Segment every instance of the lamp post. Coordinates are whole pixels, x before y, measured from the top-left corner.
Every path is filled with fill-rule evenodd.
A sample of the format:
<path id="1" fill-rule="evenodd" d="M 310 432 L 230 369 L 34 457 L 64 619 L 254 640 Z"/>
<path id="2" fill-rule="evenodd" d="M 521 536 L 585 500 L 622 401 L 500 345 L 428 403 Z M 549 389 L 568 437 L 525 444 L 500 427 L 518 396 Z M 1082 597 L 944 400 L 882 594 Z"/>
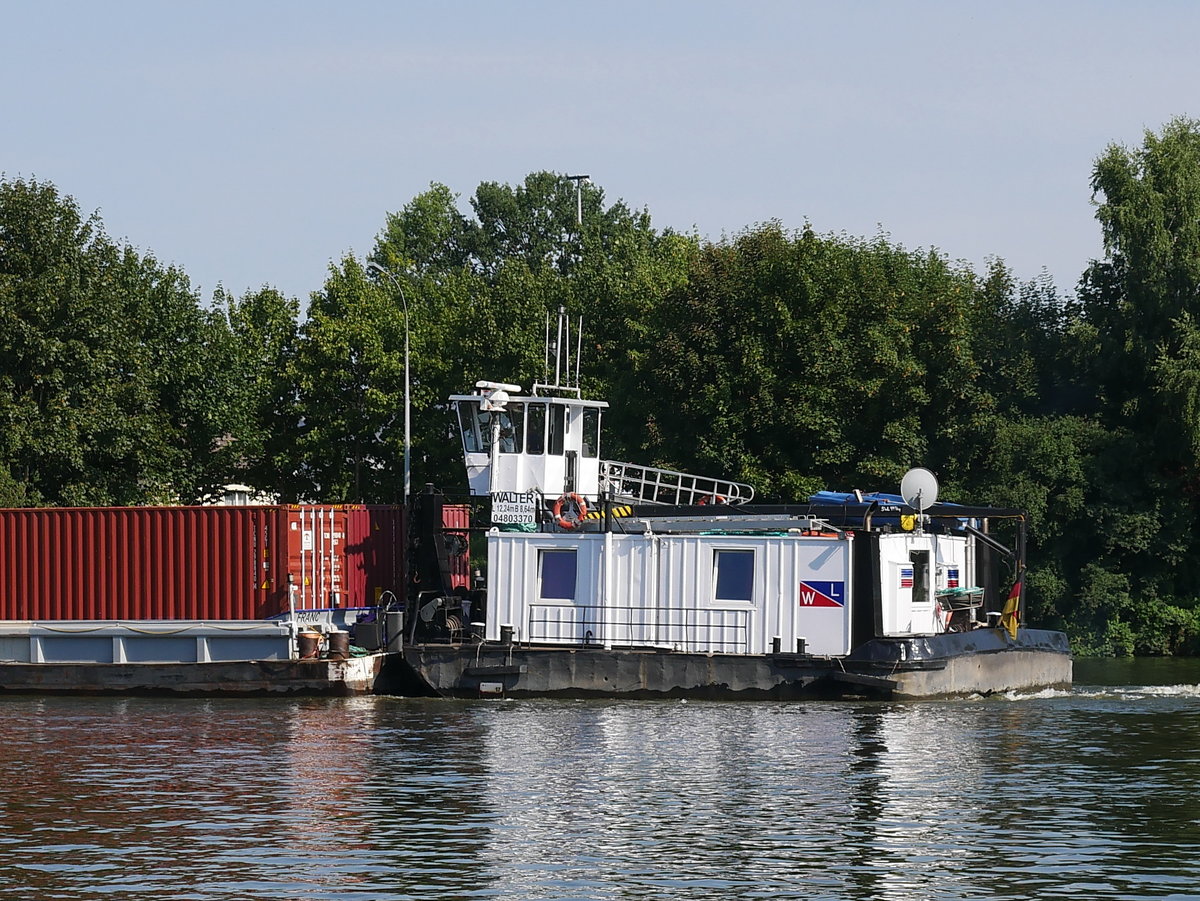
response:
<path id="1" fill-rule="evenodd" d="M 582 174 L 577 175 L 568 175 L 566 178 L 575 182 L 577 197 L 577 225 L 582 227 L 582 184 L 590 181 L 590 175 Z"/>
<path id="2" fill-rule="evenodd" d="M 406 297 L 399 281 L 392 272 L 378 263 L 372 261 L 366 264 L 366 269 L 386 276 L 392 283 L 401 297 L 404 320 L 404 398 L 405 405 L 404 418 L 404 474 L 403 491 L 404 505 L 407 510 L 410 497 L 410 446 L 411 442 L 410 425 L 410 366 L 409 343 L 409 321 Z"/>

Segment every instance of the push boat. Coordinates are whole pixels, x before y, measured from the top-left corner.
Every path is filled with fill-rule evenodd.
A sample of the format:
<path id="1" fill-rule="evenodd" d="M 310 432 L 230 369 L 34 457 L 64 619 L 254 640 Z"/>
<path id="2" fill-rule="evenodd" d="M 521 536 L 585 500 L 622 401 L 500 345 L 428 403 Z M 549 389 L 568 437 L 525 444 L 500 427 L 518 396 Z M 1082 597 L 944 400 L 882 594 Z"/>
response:
<path id="1" fill-rule="evenodd" d="M 0 692 L 220 694 L 347 694 L 377 692 L 461 697 L 508 696 L 771 698 L 838 697 L 927 698 L 1068 687 L 1073 665 L 1066 635 L 1023 626 L 1025 515 L 1018 510 L 939 503 L 933 474 L 913 469 L 895 494 L 827 491 L 790 505 L 757 504 L 750 484 L 602 459 L 601 425 L 608 403 L 581 397 L 577 343 L 571 372 L 569 323 L 561 313 L 554 341 L 547 321 L 546 375 L 527 395 L 516 385 L 480 380 L 472 393 L 452 396 L 470 496 L 458 503 L 428 486 L 407 509 L 395 506 L 281 505 L 0 510 Z M 471 569 L 471 539 L 485 535 L 487 572 Z"/>
<path id="2" fill-rule="evenodd" d="M 899 494 L 823 492 L 794 505 L 758 505 L 751 485 L 601 458 L 601 422 L 608 403 L 581 397 L 577 361 L 571 372 L 569 323 L 561 316 L 554 341 L 547 326 L 546 376 L 526 395 L 518 385 L 480 380 L 473 393 L 453 396 L 470 494 L 490 513 L 485 527 L 487 568 L 470 586 L 437 586 L 438 573 L 466 567 L 466 533 L 435 528 L 449 503 L 430 487 L 415 499 L 414 533 L 428 560 L 425 589 L 410 599 L 398 675 L 406 690 L 455 697 L 504 696 L 771 698 L 841 697 L 934 698 L 1065 688 L 1072 682 L 1072 657 L 1065 633 L 1024 627 L 1023 583 L 1026 517 L 1020 510 L 937 502 L 937 480 L 925 469 L 913 469 L 902 480 Z"/>

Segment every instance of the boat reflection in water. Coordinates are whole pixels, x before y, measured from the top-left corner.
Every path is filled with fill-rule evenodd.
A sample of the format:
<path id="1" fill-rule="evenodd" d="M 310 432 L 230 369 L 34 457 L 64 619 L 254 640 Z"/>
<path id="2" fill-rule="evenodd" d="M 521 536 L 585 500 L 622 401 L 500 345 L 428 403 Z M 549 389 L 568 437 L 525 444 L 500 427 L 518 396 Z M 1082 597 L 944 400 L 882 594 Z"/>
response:
<path id="1" fill-rule="evenodd" d="M 497 874 L 490 887 L 503 897 L 540 897 L 555 886 L 586 886 L 580 897 L 607 897 L 596 880 L 634 896 L 672 895 L 792 897 L 801 889 L 821 897 L 929 898 L 1042 897 L 1082 884 L 1144 896 L 1169 895 L 1200 873 L 1192 854 L 1198 848 L 1189 799 L 1199 778 L 1188 762 L 1198 750 L 1196 734 L 1161 742 L 1160 728 L 1184 715 L 1194 688 L 1174 693 L 1146 695 L 1153 709 L 1128 710 L 1115 725 L 1104 711 L 1108 704 L 1061 693 L 1042 699 L 881 705 L 632 705 L 615 708 L 578 706 L 569 732 L 553 726 L 558 715 L 530 705 L 507 713 L 508 729 L 489 731 L 496 805 L 504 812 L 483 853 Z M 517 761 L 537 758 L 547 752 L 563 763 L 550 769 L 522 768 Z"/>

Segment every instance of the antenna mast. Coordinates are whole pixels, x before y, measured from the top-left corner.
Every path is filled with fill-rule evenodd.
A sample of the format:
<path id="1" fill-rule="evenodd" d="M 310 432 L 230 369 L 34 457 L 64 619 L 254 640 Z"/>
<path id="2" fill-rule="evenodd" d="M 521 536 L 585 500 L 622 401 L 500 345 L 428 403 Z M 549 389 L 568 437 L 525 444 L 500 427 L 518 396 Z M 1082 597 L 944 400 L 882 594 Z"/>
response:
<path id="1" fill-rule="evenodd" d="M 580 380 L 579 372 L 582 334 L 582 315 L 578 318 L 576 328 L 576 348 L 574 374 L 571 365 L 571 352 L 570 319 L 566 312 L 565 307 L 560 305 L 558 312 L 558 321 L 555 339 L 551 340 L 550 315 L 547 310 L 545 359 L 544 368 L 545 377 L 549 380 L 552 353 L 554 377 L 553 383 L 537 382 L 533 387 L 533 395 L 537 397 L 541 390 L 555 391 L 572 393 L 577 397 L 581 397 Z"/>
<path id="2" fill-rule="evenodd" d="M 544 372 L 543 376 L 547 381 L 534 384 L 532 394 L 537 397 L 540 389 L 572 393 L 577 397 L 581 397 L 580 374 L 582 343 L 582 315 L 577 320 L 575 343 L 575 366 L 572 374 L 570 320 L 563 305 L 559 305 L 556 337 L 551 341 L 550 312 L 546 313 Z M 576 220 L 582 240 L 582 185 L 590 180 L 590 174 L 566 175 L 565 177 L 576 184 Z M 554 375 L 553 383 L 549 383 L 552 351 L 553 351 Z"/>

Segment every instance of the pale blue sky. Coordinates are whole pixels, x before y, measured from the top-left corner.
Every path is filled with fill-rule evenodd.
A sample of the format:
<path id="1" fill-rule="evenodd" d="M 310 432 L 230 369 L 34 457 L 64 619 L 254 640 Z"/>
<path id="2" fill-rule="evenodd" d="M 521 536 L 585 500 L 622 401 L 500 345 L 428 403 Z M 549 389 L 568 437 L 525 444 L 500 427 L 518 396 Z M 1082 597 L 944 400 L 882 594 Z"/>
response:
<path id="1" fill-rule="evenodd" d="M 1175 115 L 1198 116 L 1200 4 L 1188 2 L 707 2 L 301 2 L 31 2 L 0 0 L 0 173 L 51 181 L 88 211 L 99 210 L 110 234 L 185 270 L 205 300 L 219 281 L 236 294 L 268 283 L 303 301 L 322 286 L 330 261 L 368 252 L 387 215 L 437 180 L 467 199 L 481 181 L 516 182 L 535 169 L 591 174 L 610 199 L 649 209 L 655 223 L 718 238 L 770 218 L 790 227 L 871 236 L 881 229 L 907 248 L 931 247 L 981 268 L 986 258 L 999 255 L 1025 280 L 1046 268 L 1064 293 L 1101 249 L 1088 188 L 1092 163 L 1108 143 L 1134 144 Z"/>

